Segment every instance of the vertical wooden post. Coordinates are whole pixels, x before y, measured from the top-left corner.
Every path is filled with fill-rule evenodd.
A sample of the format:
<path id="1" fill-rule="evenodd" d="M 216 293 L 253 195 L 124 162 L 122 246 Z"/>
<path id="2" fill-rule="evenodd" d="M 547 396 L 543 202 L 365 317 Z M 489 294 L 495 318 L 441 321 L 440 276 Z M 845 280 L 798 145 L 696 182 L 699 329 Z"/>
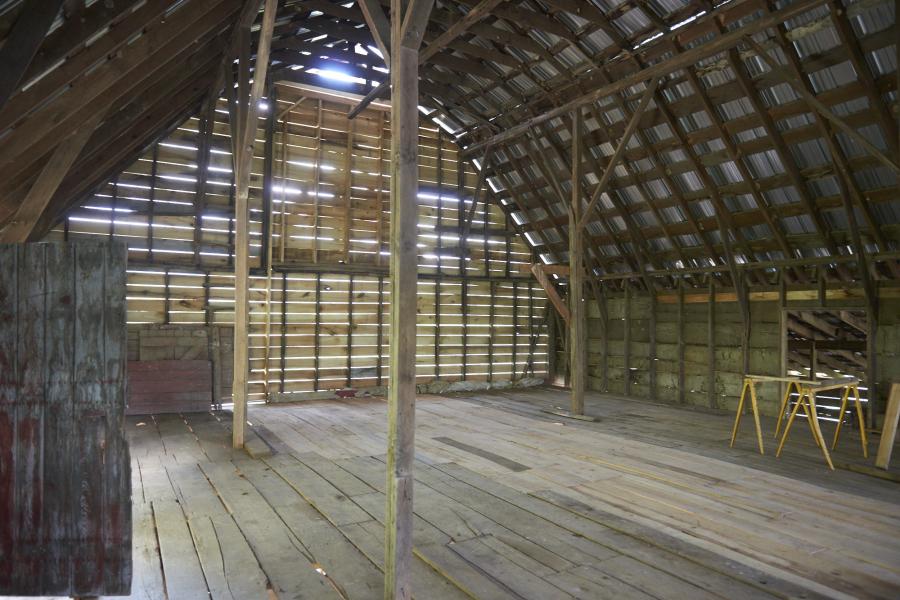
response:
<path id="1" fill-rule="evenodd" d="M 382 255 L 384 247 L 384 235 L 383 231 L 384 209 L 383 194 L 384 180 L 383 173 L 384 167 L 383 163 L 384 143 L 384 112 L 378 111 L 378 148 L 377 155 L 378 167 L 377 174 L 376 201 L 377 212 L 376 219 L 376 249 L 375 264 L 380 267 L 382 263 Z M 379 356 L 381 351 L 379 346 Z M 379 370 L 379 380 L 381 375 Z M 378 292 L 381 293 L 381 287 Z"/>
<path id="2" fill-rule="evenodd" d="M 236 226 L 235 249 L 235 291 L 233 393 L 233 447 L 242 448 L 244 444 L 247 406 L 247 384 L 249 377 L 248 325 L 249 321 L 249 187 L 260 98 L 266 81 L 266 74 L 277 0 L 265 0 L 265 10 L 259 36 L 259 42 L 251 92 L 249 98 L 242 95 L 238 101 L 239 114 L 238 127 L 232 129 L 232 135 L 238 135 L 233 147 L 238 149 L 234 157 L 235 191 L 235 220 Z M 242 60 L 239 68 L 248 70 L 245 76 L 249 77 L 249 63 Z M 249 102 L 245 109 L 241 108 L 244 102 Z"/>
<path id="3" fill-rule="evenodd" d="M 282 273 L 281 288 L 281 324 L 280 355 L 280 392 L 283 394 L 285 390 L 286 354 L 287 354 L 287 301 L 288 289 L 287 272 Z"/>
<path id="4" fill-rule="evenodd" d="M 216 114 L 215 110 L 218 102 L 220 88 L 217 84 L 210 92 L 205 102 L 198 129 L 197 176 L 197 182 L 194 205 L 194 236 L 193 240 L 195 265 L 201 265 L 201 252 L 203 240 L 203 214 L 206 208 L 207 194 L 208 168 L 215 128 Z M 224 72 L 217 82 L 224 84 Z"/>
<path id="5" fill-rule="evenodd" d="M 277 104 L 275 85 L 270 85 L 267 97 L 269 108 L 266 119 L 265 126 L 264 166 L 263 171 L 263 191 L 262 235 L 261 257 L 266 271 L 265 298 L 264 357 L 263 367 L 264 375 L 264 390 L 267 403 L 270 398 L 271 321 L 273 243 L 273 184 L 274 144 Z"/>
<path id="6" fill-rule="evenodd" d="M 153 234 L 154 216 L 156 205 L 156 190 L 158 171 L 158 162 L 159 144 L 154 144 L 152 155 L 147 205 L 148 206 L 147 229 L 147 241 L 146 239 L 147 258 L 151 263 L 154 262 L 153 249 L 154 251 L 154 239 Z"/>
<path id="7" fill-rule="evenodd" d="M 346 338 L 347 340 L 346 352 L 347 350 L 346 365 L 346 387 L 351 389 L 352 385 L 353 361 L 353 343 L 354 321 L 354 313 L 353 309 L 354 303 L 354 277 L 351 273 L 349 276 L 347 300 L 348 306 L 348 321 Z"/>
<path id="8" fill-rule="evenodd" d="M 321 99 L 317 99 L 317 117 L 315 147 L 313 196 L 312 219 L 313 231 L 312 242 L 312 262 L 317 264 L 319 255 L 319 235 L 320 209 L 319 205 L 320 181 L 322 168 L 323 144 L 323 136 L 322 132 L 323 120 L 323 105 Z"/>
<path id="9" fill-rule="evenodd" d="M 877 360 L 878 356 L 877 338 L 878 332 L 879 304 L 876 297 L 873 302 L 869 303 L 867 314 L 868 318 L 868 329 L 866 337 L 866 361 L 867 407 L 868 427 L 875 429 L 879 416 L 878 412 L 881 400 L 879 395 Z"/>
<path id="10" fill-rule="evenodd" d="M 281 143 L 280 154 L 280 178 L 279 233 L 279 262 L 284 264 L 288 235 L 286 201 L 287 177 L 287 166 L 289 157 L 288 150 L 289 146 L 288 141 L 288 120 L 290 111 L 287 111 L 282 117 Z"/>
<path id="11" fill-rule="evenodd" d="M 580 108 L 573 113 L 572 126 L 572 195 L 569 216 L 569 283 L 568 298 L 569 302 L 571 339 L 570 347 L 571 391 L 571 413 L 577 415 L 584 415 L 584 395 L 586 379 L 586 321 L 584 296 L 584 263 L 582 237 L 582 229 L 578 225 L 581 215 L 581 155 L 582 113 Z"/>
<path id="12" fill-rule="evenodd" d="M 657 400 L 657 341 L 656 337 L 657 321 L 657 302 L 655 290 L 652 288 L 649 289 L 650 299 L 649 340 L 649 388 L 649 397 L 653 400 Z"/>
<path id="13" fill-rule="evenodd" d="M 609 352 L 609 334 L 610 326 L 609 322 L 607 298 L 605 285 L 600 285 L 601 317 L 603 325 L 602 358 L 601 385 L 603 392 L 609 392 L 608 362 Z"/>
<path id="14" fill-rule="evenodd" d="M 418 52 L 434 0 L 421 0 L 408 4 L 402 0 L 391 0 L 391 137 L 390 306 L 387 476 L 385 522 L 385 569 L 384 600 L 410 600 L 412 595 L 411 581 L 413 536 L 413 470 L 414 458 L 416 335 L 416 315 L 417 260 L 418 128 Z"/>
<path id="15" fill-rule="evenodd" d="M 624 395 L 631 396 L 631 288 L 629 280 L 624 280 L 624 305 L 623 309 L 624 315 L 623 365 L 623 387 Z"/>
<path id="16" fill-rule="evenodd" d="M 717 408 L 715 385 L 716 364 L 715 359 L 715 301 L 716 297 L 715 286 L 715 281 L 711 275 L 709 279 L 708 302 L 708 404 L 710 408 Z"/>
<path id="17" fill-rule="evenodd" d="M 818 359 L 817 354 L 816 339 L 811 340 L 810 355 L 810 374 L 809 379 L 813 380 L 817 380 L 817 365 Z"/>
<path id="18" fill-rule="evenodd" d="M 494 300 L 497 296 L 497 281 L 492 279 L 489 282 L 489 297 L 491 300 L 488 311 L 489 334 L 488 339 L 488 382 L 493 384 L 494 370 L 494 350 L 495 338 L 497 334 L 497 330 L 494 325 L 495 321 L 495 311 L 496 303 Z"/>
<path id="19" fill-rule="evenodd" d="M 677 336 L 677 342 L 678 380 L 678 400 L 679 404 L 684 404 L 686 400 L 686 396 L 685 383 L 686 385 L 685 360 L 685 333 L 684 278 L 678 278 L 678 285 Z"/>
<path id="20" fill-rule="evenodd" d="M 344 176 L 343 181 L 344 204 L 343 245 L 343 262 L 348 265 L 350 261 L 350 246 L 352 226 L 352 177 L 353 155 L 354 150 L 353 141 L 354 120 L 347 119 L 347 141 L 345 151 Z"/>
<path id="21" fill-rule="evenodd" d="M 741 279 L 741 284 L 736 290 L 738 296 L 742 319 L 742 335 L 741 339 L 742 355 L 742 375 L 747 375 L 750 371 L 750 340 L 752 332 L 752 316 L 749 297 L 749 284 L 742 271 L 739 276 Z"/>
<path id="22" fill-rule="evenodd" d="M 556 376 L 557 350 L 557 336 L 556 325 L 558 320 L 557 316 L 552 310 L 548 312 L 547 327 L 547 374 L 546 383 L 551 385 L 555 383 Z M 549 300 L 545 302 L 549 306 Z"/>
<path id="23" fill-rule="evenodd" d="M 321 273 L 316 272 L 315 277 L 314 306 L 314 322 L 313 326 L 314 330 L 313 351 L 313 391 L 319 391 L 320 362 L 320 356 L 321 342 L 320 338 L 321 328 L 321 290 L 322 292 Z"/>
<path id="24" fill-rule="evenodd" d="M 779 354 L 780 368 L 779 375 L 783 377 L 787 376 L 788 350 L 787 327 L 787 284 L 784 268 L 779 269 L 779 306 L 780 310 L 779 325 Z M 787 384 L 783 382 L 780 385 L 779 395 L 783 398 L 787 390 Z M 784 417 L 782 413 L 778 415 L 779 420 Z"/>
<path id="25" fill-rule="evenodd" d="M 515 375 L 517 366 L 518 326 L 518 313 L 519 309 L 518 300 L 518 282 L 513 281 L 513 285 L 512 300 L 513 304 L 512 311 L 512 346 L 511 351 L 512 371 L 510 379 L 515 381 Z"/>

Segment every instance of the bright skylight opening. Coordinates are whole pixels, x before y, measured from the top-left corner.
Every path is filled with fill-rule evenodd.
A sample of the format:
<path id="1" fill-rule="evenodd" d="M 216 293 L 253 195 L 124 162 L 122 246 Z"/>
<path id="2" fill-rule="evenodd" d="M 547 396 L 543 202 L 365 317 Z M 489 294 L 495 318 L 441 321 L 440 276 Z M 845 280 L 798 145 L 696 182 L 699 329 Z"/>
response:
<path id="1" fill-rule="evenodd" d="M 314 68 L 306 71 L 311 74 L 315 74 L 325 79 L 347 83 L 355 83 L 365 85 L 368 80 L 335 70 L 329 69 L 320 69 Z"/>

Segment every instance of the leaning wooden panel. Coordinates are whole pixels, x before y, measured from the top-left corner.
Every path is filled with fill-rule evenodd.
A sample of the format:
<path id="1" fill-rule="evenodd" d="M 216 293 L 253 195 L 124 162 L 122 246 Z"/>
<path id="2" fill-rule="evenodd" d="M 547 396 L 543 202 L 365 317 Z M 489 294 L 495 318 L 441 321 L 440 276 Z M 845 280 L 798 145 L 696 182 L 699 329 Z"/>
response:
<path id="1" fill-rule="evenodd" d="M 131 585 L 131 540 L 130 459 L 124 432 L 126 336 L 125 321 L 125 244 L 55 243 L 0 246 L 0 594 L 74 596 L 127 595 Z"/>

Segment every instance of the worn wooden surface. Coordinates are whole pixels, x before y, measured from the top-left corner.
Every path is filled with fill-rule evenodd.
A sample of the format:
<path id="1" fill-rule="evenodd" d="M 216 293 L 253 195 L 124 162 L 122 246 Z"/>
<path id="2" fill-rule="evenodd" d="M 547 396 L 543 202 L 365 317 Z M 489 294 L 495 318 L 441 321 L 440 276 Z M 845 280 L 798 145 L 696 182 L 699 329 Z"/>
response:
<path id="1" fill-rule="evenodd" d="M 0 593 L 97 595 L 102 594 L 128 594 L 131 583 L 131 539 L 130 460 L 124 432 L 126 338 L 125 323 L 125 249 L 123 244 L 37 244 L 0 246 Z"/>
<path id="2" fill-rule="evenodd" d="M 209 412 L 213 399 L 212 364 L 207 360 L 160 360 L 158 361 L 129 361 L 127 365 L 128 371 L 128 399 L 127 414 L 132 415 L 191 412 Z"/>
<path id="3" fill-rule="evenodd" d="M 799 439 L 781 459 L 759 455 L 751 438 L 726 447 L 732 414 L 701 412 L 586 393 L 586 410 L 603 418 L 597 423 L 563 420 L 541 412 L 541 408 L 568 402 L 567 392 L 546 389 L 463 398 L 418 397 L 413 586 L 421 599 L 456 599 L 637 598 L 893 598 L 900 580 L 900 486 L 839 468 L 860 454 L 852 443 L 834 453 L 838 471 L 826 470 L 811 439 Z M 244 599 L 333 598 L 369 599 L 382 595 L 387 404 L 377 400 L 347 400 L 250 408 L 251 434 L 270 446 L 272 455 L 256 461 L 230 448 L 229 415 L 199 414 L 128 418 L 134 480 L 135 578 L 132 598 Z"/>

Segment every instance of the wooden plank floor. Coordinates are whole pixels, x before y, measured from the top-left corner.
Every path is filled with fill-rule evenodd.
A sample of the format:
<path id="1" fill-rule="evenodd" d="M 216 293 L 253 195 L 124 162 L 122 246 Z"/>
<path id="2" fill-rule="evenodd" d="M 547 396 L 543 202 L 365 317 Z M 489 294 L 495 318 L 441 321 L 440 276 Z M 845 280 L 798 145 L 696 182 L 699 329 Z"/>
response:
<path id="1" fill-rule="evenodd" d="M 566 401 L 564 392 L 543 389 L 468 397 L 420 397 L 417 416 L 415 589 L 421 599 L 464 598 L 561 599 L 578 598 L 897 598 L 900 591 L 900 485 L 845 470 L 827 472 L 805 429 L 797 428 L 781 459 L 757 454 L 749 426 L 735 450 L 727 448 L 731 417 L 589 394 L 586 410 L 601 417 L 600 422 L 563 421 L 540 410 Z M 343 400 L 252 408 L 248 417 L 273 454 L 257 461 L 229 448 L 228 414 L 131 418 L 128 423 L 134 472 L 135 571 L 133 599 L 376 598 L 381 596 L 386 408 L 381 400 Z M 838 463 L 854 460 L 859 441 L 848 432 L 835 456 Z M 774 432 L 774 422 L 764 421 L 765 432 Z"/>

